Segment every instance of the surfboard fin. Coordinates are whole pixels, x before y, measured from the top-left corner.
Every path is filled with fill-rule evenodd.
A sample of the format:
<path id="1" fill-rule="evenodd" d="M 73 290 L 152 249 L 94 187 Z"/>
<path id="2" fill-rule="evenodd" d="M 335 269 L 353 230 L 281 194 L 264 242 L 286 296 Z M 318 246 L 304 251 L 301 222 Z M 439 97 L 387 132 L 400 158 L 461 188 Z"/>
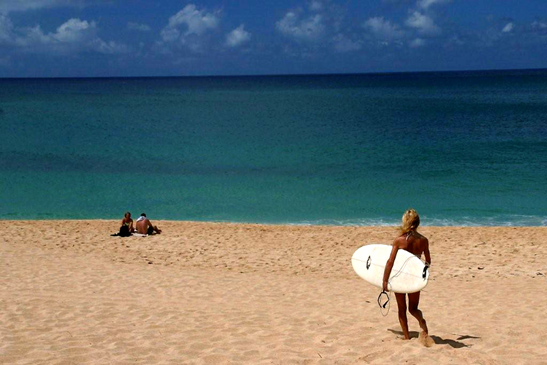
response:
<path id="1" fill-rule="evenodd" d="M 427 270 L 429 269 L 429 265 L 426 264 L 424 267 L 422 275 L 422 278 L 425 280 L 427 276 Z"/>

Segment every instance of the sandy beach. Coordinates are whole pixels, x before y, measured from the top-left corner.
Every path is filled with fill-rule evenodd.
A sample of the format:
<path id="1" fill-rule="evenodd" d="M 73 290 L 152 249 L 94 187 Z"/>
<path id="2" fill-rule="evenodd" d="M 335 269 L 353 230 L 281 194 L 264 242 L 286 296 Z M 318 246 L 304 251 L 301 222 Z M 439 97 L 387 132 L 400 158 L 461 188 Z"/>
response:
<path id="1" fill-rule="evenodd" d="M 350 257 L 359 246 L 372 243 L 390 243 L 396 234 L 396 227 L 281 226 L 155 221 L 163 230 L 162 235 L 123 238 L 109 236 L 119 228 L 119 221 L 2 221 L 5 229 L 0 246 L 0 364 L 181 364 L 365 364 L 369 363 L 446 364 L 547 364 L 547 247 L 542 239 L 547 233 L 547 227 L 423 227 L 419 231 L 429 238 L 432 257 L 431 280 L 423 292 L 420 306 L 428 323 L 434 345 L 426 348 L 419 343 L 417 321 L 409 316 L 412 340 L 402 341 L 395 300 L 385 318 L 376 302 L 379 291 L 353 273 Z"/>

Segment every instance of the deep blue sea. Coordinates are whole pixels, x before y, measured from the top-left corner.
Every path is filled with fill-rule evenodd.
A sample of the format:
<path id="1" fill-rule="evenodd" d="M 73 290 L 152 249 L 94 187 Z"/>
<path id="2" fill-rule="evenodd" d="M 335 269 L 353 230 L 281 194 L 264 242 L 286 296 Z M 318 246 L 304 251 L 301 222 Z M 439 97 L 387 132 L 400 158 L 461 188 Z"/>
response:
<path id="1" fill-rule="evenodd" d="M 143 211 L 153 219 L 306 224 L 367 225 L 399 224 L 402 213 L 411 206 L 419 211 L 424 225 L 547 225 L 547 70 L 516 71 L 290 76 L 70 79 L 0 79 L 0 219 L 44 219 L 121 218 L 127 209 L 137 216 Z"/>

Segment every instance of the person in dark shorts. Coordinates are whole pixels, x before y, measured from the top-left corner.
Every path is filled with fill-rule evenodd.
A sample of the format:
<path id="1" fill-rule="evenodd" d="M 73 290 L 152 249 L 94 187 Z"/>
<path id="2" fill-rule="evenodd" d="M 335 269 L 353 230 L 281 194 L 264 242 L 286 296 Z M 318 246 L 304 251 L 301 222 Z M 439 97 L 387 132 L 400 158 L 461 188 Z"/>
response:
<path id="1" fill-rule="evenodd" d="M 136 224 L 136 229 L 138 233 L 142 234 L 146 234 L 150 235 L 155 233 L 160 234 L 161 230 L 156 226 L 152 225 L 151 221 L 147 218 L 145 213 L 142 213 L 140 217 L 137 219 Z"/>

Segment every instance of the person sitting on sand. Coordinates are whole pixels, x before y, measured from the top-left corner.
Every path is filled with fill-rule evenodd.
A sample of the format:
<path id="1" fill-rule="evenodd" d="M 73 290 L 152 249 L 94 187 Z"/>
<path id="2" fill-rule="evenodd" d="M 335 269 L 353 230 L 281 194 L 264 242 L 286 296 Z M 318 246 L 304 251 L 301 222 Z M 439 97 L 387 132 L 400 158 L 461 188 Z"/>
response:
<path id="1" fill-rule="evenodd" d="M 416 230 L 420 223 L 420 219 L 418 213 L 413 209 L 408 209 L 404 214 L 402 218 L 401 235 L 394 240 L 392 250 L 389 258 L 386 264 L 383 279 L 383 291 L 388 292 L 388 282 L 398 250 L 403 249 L 421 258 L 422 253 L 425 255 L 426 265 L 430 266 L 431 262 L 428 239 L 420 234 Z M 422 313 L 418 308 L 420 297 L 420 291 L 406 294 L 402 293 L 395 293 L 398 307 L 398 316 L 405 340 L 410 339 L 409 335 L 406 311 L 407 311 L 406 296 L 408 294 L 408 310 L 418 321 L 423 332 L 419 338 L 424 339 L 428 337 L 428 329 Z"/>
<path id="2" fill-rule="evenodd" d="M 136 228 L 138 233 L 142 234 L 146 234 L 150 235 L 155 233 L 159 234 L 162 232 L 161 231 L 157 226 L 153 226 L 149 219 L 147 218 L 145 213 L 142 213 L 140 217 L 137 219 L 136 224 Z"/>
<path id="3" fill-rule="evenodd" d="M 120 229 L 119 233 L 114 235 L 123 237 L 127 237 L 131 235 L 134 232 L 133 221 L 131 217 L 131 213 L 130 212 L 126 212 L 123 219 L 122 220 Z"/>
<path id="4" fill-rule="evenodd" d="M 129 230 L 129 232 L 133 232 L 134 231 L 133 222 L 134 224 L 132 217 L 131 219 L 131 214 L 130 212 L 126 212 L 124 215 L 124 217 L 122 220 L 122 226 L 127 226 Z"/>

